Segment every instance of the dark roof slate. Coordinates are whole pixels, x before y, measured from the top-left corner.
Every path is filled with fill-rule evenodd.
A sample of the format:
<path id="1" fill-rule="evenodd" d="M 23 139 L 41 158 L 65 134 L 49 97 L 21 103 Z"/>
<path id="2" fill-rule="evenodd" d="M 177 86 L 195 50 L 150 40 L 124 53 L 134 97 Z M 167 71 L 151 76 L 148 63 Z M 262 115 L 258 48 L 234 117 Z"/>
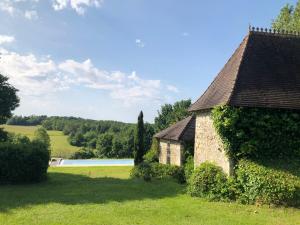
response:
<path id="1" fill-rule="evenodd" d="M 249 107 L 281 108 L 290 109 L 300 109 L 300 37 L 298 36 L 250 31 L 238 48 L 209 87 L 201 97 L 190 107 L 189 111 L 196 111 L 210 109 L 218 105 L 225 105 Z"/>
<path id="2" fill-rule="evenodd" d="M 168 140 L 179 141 L 189 141 L 194 140 L 195 132 L 195 118 L 194 116 L 190 116 L 176 123 L 154 135 L 155 139 L 156 138 Z"/>

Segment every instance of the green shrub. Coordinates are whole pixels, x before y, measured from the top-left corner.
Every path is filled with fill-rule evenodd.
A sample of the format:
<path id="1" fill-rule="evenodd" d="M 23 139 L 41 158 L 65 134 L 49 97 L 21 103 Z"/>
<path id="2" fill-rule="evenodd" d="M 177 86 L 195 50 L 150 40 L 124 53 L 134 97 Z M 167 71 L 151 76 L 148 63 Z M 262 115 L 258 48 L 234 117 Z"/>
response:
<path id="1" fill-rule="evenodd" d="M 8 133 L 6 131 L 5 132 L 3 128 L 0 128 L 0 142 L 2 142 L 7 141 L 8 137 Z"/>
<path id="2" fill-rule="evenodd" d="M 159 144 L 157 139 L 155 138 L 153 138 L 151 147 L 149 151 L 144 155 L 144 160 L 149 163 L 156 162 L 160 161 L 159 160 Z"/>
<path id="3" fill-rule="evenodd" d="M 172 177 L 180 184 L 182 184 L 186 183 L 186 181 L 185 172 L 183 167 L 176 166 L 173 170 L 171 176 Z"/>
<path id="4" fill-rule="evenodd" d="M 223 172 L 222 168 L 208 162 L 203 162 L 200 166 L 196 168 L 189 181 L 188 191 L 192 196 L 205 198 L 211 200 L 227 200 L 233 197 L 229 187 L 227 175 Z"/>
<path id="5" fill-rule="evenodd" d="M 171 165 L 157 163 L 153 163 L 151 164 L 152 172 L 152 176 L 159 179 L 170 178 L 170 177 L 175 179 L 178 183 L 182 183 L 181 184 L 186 182 L 184 171 L 184 168 L 179 166 Z"/>
<path id="6" fill-rule="evenodd" d="M 192 157 L 188 157 L 185 164 L 184 165 L 184 171 L 186 180 L 188 181 L 191 177 L 194 171 L 194 158 Z"/>
<path id="7" fill-rule="evenodd" d="M 173 178 L 179 183 L 185 183 L 186 179 L 185 178 L 184 171 L 183 167 L 176 166 L 172 165 L 168 165 L 157 163 L 152 163 L 144 162 L 134 167 L 131 172 L 131 177 L 136 178 L 143 178 L 148 181 L 152 178 L 162 179 L 169 178 Z"/>
<path id="8" fill-rule="evenodd" d="M 268 160 L 271 159 L 300 158 L 300 111 L 292 110 L 274 109 L 239 107 L 223 106 L 217 106 L 212 111 L 212 116 L 214 125 L 224 144 L 225 150 L 229 156 L 236 160 L 243 158 L 256 159 L 264 159 Z"/>
<path id="9" fill-rule="evenodd" d="M 240 195 L 239 199 L 241 202 L 250 204 L 257 203 L 266 204 L 283 205 L 287 205 L 294 204 L 299 196 L 297 196 L 297 187 L 299 180 L 294 176 L 287 172 L 282 171 L 274 169 L 246 160 L 241 160 L 238 165 L 236 172 L 236 178 L 238 183 L 240 187 Z"/>
<path id="10" fill-rule="evenodd" d="M 49 150 L 50 148 L 50 144 L 51 146 L 50 139 L 50 138 L 48 134 L 46 129 L 42 127 L 39 127 L 35 130 L 34 135 L 34 140 L 40 141 L 44 143 L 47 147 Z"/>
<path id="11" fill-rule="evenodd" d="M 131 175 L 130 173 L 131 178 L 143 178 L 146 182 L 151 181 L 152 173 L 151 164 L 150 164 L 146 162 L 143 162 L 133 167 L 132 171 L 131 169 Z"/>
<path id="12" fill-rule="evenodd" d="M 158 162 L 158 158 L 156 152 L 150 149 L 144 156 L 144 160 L 149 163 L 156 162 Z"/>
<path id="13" fill-rule="evenodd" d="M 71 157 L 71 159 L 90 159 L 95 157 L 95 155 L 92 149 L 87 148 L 84 148 L 80 149 L 81 150 L 75 152 Z"/>
<path id="14" fill-rule="evenodd" d="M 194 140 L 190 141 L 185 141 L 181 144 L 183 144 L 183 161 L 184 159 L 183 163 L 185 164 L 189 158 L 194 156 Z"/>
<path id="15" fill-rule="evenodd" d="M 12 144 L 30 144 L 30 139 L 26 136 L 20 134 L 16 134 L 10 133 L 9 134 L 8 142 Z"/>
<path id="16" fill-rule="evenodd" d="M 31 142 L 24 138 L 22 139 L 15 139 L 13 143 L 8 142 L 0 143 L 0 183 L 20 183 L 37 182 L 42 180 L 46 178 L 48 165 L 50 156 L 50 153 L 47 146 L 43 142 L 36 140 Z"/>

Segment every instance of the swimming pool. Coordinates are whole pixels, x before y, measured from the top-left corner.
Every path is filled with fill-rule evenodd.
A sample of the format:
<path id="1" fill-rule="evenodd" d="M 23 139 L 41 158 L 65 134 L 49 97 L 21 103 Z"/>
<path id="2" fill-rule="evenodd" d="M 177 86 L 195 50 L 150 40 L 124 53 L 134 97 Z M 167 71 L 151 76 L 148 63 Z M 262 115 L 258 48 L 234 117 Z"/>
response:
<path id="1" fill-rule="evenodd" d="M 58 166 L 133 166 L 134 164 L 134 160 L 132 159 L 95 159 L 77 160 L 67 160 L 63 159 L 59 164 Z"/>

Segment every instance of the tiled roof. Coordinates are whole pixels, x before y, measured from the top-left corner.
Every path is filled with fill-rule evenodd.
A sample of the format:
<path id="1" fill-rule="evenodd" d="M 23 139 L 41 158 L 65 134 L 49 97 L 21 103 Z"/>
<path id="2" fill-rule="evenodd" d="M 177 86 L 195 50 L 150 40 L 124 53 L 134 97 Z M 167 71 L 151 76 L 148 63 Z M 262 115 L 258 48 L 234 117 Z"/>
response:
<path id="1" fill-rule="evenodd" d="M 201 97 L 190 107 L 189 111 L 196 111 L 210 109 L 218 105 L 225 105 L 251 107 L 280 108 L 293 109 L 300 109 L 300 36 L 280 34 L 276 34 L 265 32 L 250 31 L 238 48 L 212 83 Z"/>
<path id="2" fill-rule="evenodd" d="M 194 140 L 195 130 L 195 118 L 194 116 L 190 116 L 186 118 L 169 127 L 162 131 L 154 135 L 155 138 L 163 139 L 167 140 L 182 141 L 189 141 Z"/>

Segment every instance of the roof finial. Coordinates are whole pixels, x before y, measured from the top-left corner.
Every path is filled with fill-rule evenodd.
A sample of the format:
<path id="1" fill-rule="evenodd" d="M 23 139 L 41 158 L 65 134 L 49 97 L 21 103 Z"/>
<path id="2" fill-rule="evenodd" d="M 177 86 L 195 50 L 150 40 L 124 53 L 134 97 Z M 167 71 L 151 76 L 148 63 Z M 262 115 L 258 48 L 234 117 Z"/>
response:
<path id="1" fill-rule="evenodd" d="M 280 35 L 295 36 L 300 36 L 300 31 L 292 30 L 283 29 L 269 28 L 270 29 L 266 28 L 250 26 L 252 25 L 250 23 L 248 28 L 250 33 L 251 32 L 266 34 Z"/>

